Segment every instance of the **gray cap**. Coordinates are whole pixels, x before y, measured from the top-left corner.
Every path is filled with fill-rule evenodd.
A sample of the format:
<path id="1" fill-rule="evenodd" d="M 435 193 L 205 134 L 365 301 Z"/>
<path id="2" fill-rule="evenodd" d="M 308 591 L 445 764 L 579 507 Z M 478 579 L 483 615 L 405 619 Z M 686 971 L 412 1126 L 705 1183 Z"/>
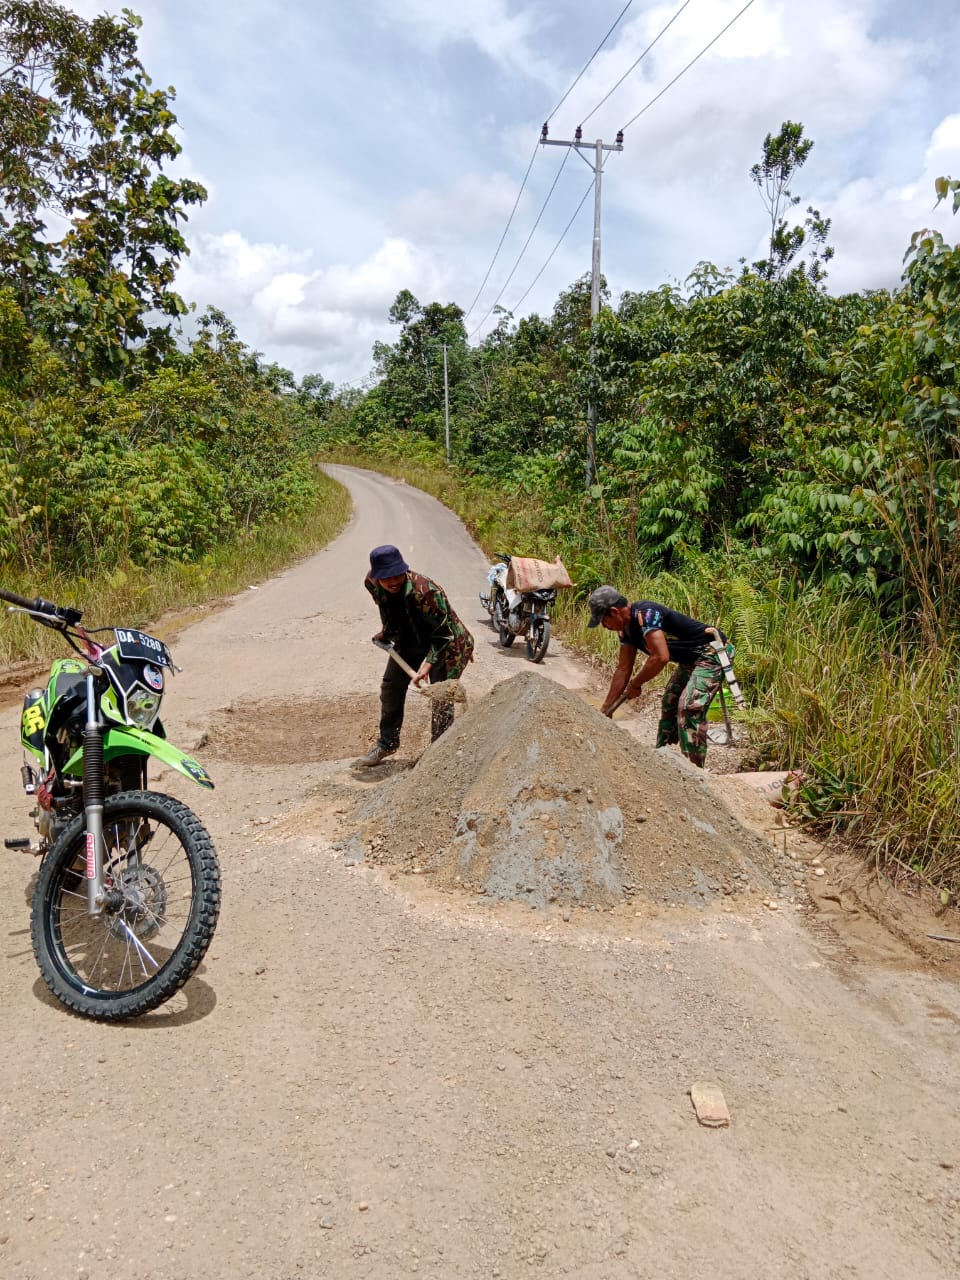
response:
<path id="1" fill-rule="evenodd" d="M 588 599 L 591 617 L 587 627 L 597 627 L 611 608 L 625 606 L 628 602 L 626 598 L 612 586 L 602 585 L 592 592 Z"/>

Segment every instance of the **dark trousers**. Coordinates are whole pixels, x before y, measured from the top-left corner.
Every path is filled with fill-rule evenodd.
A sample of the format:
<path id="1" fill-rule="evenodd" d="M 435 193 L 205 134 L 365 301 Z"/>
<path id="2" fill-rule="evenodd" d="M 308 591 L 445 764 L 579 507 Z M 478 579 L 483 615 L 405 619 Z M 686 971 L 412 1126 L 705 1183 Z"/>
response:
<path id="1" fill-rule="evenodd" d="M 399 744 L 407 692 L 411 679 L 392 659 L 388 659 L 381 683 L 381 713 L 379 741 L 382 746 L 395 749 Z M 434 702 L 432 706 L 431 729 L 431 741 L 435 740 L 452 725 L 454 718 L 454 706 L 452 702 L 446 703 Z M 404 653 L 403 656 L 416 671 L 423 660 L 424 655 Z M 429 675 L 430 684 L 446 679 L 445 671 L 434 668 Z"/>

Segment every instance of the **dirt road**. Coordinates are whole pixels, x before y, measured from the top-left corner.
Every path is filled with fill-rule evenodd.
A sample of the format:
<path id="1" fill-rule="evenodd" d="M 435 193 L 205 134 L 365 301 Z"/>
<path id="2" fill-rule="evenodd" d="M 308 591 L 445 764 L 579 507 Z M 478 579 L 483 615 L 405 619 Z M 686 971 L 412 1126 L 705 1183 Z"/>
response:
<path id="1" fill-rule="evenodd" d="M 200 974 L 164 1009 L 131 1025 L 100 1026 L 70 1017 L 45 992 L 30 951 L 27 906 L 35 867 L 28 855 L 7 853 L 0 863 L 1 985 L 4 1089 L 0 1112 L 0 1274 L 20 1280 L 238 1280 L 568 1277 L 591 1280 L 787 1277 L 937 1280 L 960 1275 L 960 995 L 955 968 L 930 969 L 893 944 L 874 962 L 794 902 L 652 912 L 530 910 L 449 892 L 348 859 L 334 847 L 345 790 L 381 784 L 353 778 L 347 764 L 374 736 L 382 657 L 369 642 L 378 622 L 361 584 L 370 546 L 390 540 L 446 588 L 479 643 L 468 681 L 471 699 L 525 667 L 522 644 L 500 651 L 476 599 L 487 563 L 456 520 L 422 493 L 366 473 L 332 468 L 353 492 L 357 515 L 332 547 L 182 631 L 173 650 L 185 672 L 171 684 L 164 716 L 172 741 L 197 751 L 218 783 L 211 796 L 170 775 L 154 784 L 191 802 L 212 831 L 224 870 L 224 906 L 218 933 Z M 4 835 L 26 834 L 14 704 L 0 709 L 0 798 Z M 729 1129 L 700 1128 L 687 1092 L 697 1080 L 718 1083 L 732 1112 Z M 592 676 L 555 645 L 539 671 L 570 689 L 588 689 Z M 426 701 L 413 699 L 400 757 L 414 757 L 427 740 Z"/>

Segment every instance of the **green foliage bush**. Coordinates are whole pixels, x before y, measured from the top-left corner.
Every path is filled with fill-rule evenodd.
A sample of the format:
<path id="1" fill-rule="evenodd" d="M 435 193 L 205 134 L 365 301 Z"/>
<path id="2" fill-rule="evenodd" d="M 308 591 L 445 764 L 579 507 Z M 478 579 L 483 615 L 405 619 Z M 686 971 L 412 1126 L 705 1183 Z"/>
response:
<path id="1" fill-rule="evenodd" d="M 145 565 L 171 560 L 191 563 L 218 544 L 292 515 L 313 503 L 318 489 L 312 448 L 315 420 L 295 397 L 270 390 L 250 353 L 233 341 L 216 345 L 201 339 L 173 365 L 145 373 L 135 385 L 108 382 L 95 386 L 78 385 L 71 370 L 40 344 L 30 363 L 18 373 L 15 387 L 0 385 L 0 474 L 4 481 L 0 521 L 0 558 L 20 571 L 41 575 L 85 564 Z"/>
<path id="2" fill-rule="evenodd" d="M 188 251 L 181 229 L 188 208 L 206 198 L 197 182 L 170 179 L 162 167 L 178 155 L 171 90 L 154 90 L 137 54 L 138 17 L 129 12 L 87 20 L 59 4 L 0 0 L 0 147 L 4 155 L 0 215 L 0 565 L 4 573 L 43 582 L 62 574 L 125 572 L 198 563 L 222 545 L 255 535 L 312 507 L 319 491 L 313 456 L 318 418 L 326 411 L 326 385 L 316 376 L 299 391 L 290 373 L 261 363 L 222 313 L 210 309 L 200 320 L 197 338 L 185 345 L 174 324 L 186 308 L 171 286 L 179 259 Z"/>

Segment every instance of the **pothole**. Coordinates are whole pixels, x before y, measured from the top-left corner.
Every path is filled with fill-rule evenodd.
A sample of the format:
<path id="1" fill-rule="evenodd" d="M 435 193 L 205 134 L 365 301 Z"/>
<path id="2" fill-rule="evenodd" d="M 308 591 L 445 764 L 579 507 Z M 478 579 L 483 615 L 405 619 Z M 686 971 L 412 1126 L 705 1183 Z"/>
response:
<path id="1" fill-rule="evenodd" d="M 215 712 L 202 748 L 202 755 L 243 764 L 266 766 L 335 760 L 359 756 L 369 749 L 377 735 L 380 711 L 379 694 L 370 694 L 295 700 L 238 702 Z M 400 750 L 404 756 L 422 752 L 430 740 L 430 707 L 428 699 L 409 694 Z"/>

